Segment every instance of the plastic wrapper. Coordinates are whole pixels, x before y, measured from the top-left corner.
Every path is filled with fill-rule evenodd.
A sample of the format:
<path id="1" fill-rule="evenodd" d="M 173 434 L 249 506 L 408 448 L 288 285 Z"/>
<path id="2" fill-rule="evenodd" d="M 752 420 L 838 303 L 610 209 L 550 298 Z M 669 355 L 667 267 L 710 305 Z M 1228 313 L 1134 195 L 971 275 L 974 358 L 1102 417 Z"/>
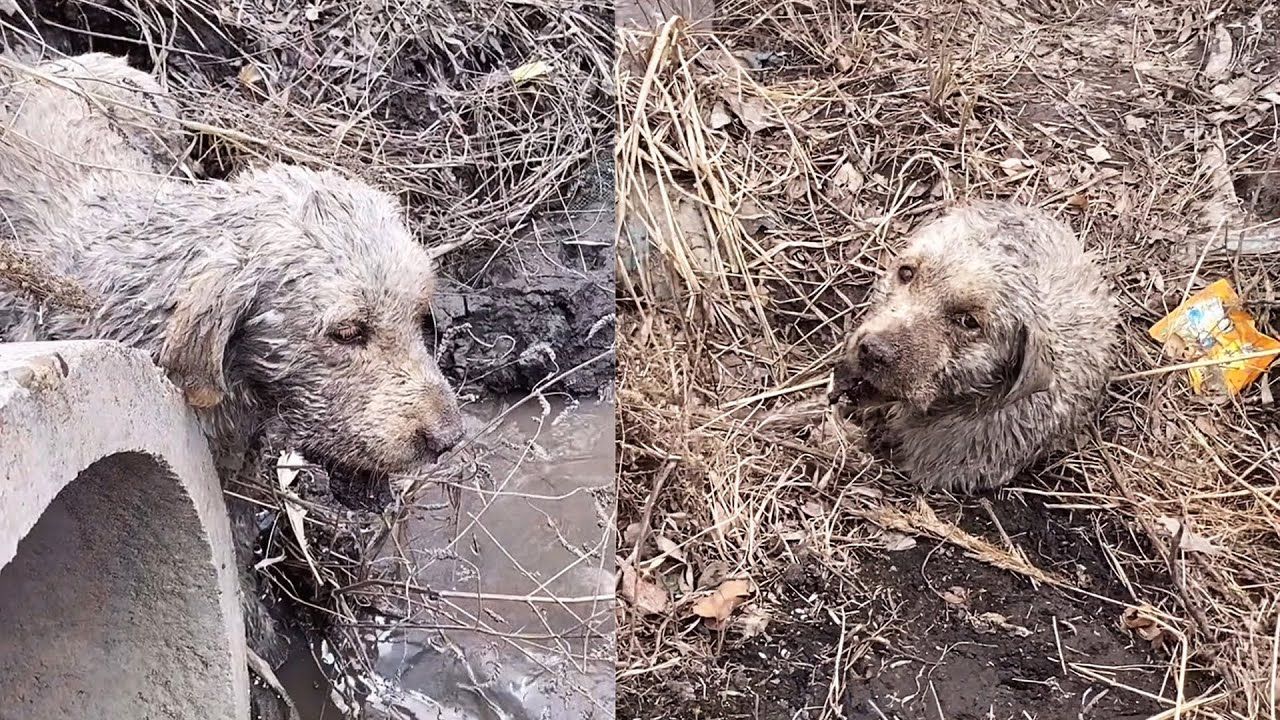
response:
<path id="1" fill-rule="evenodd" d="M 1280 341 L 1261 333 L 1230 283 L 1224 279 L 1215 282 L 1196 293 L 1150 328 L 1151 336 L 1164 344 L 1169 355 L 1184 362 L 1204 361 L 1224 361 L 1188 369 L 1192 388 L 1197 394 L 1211 393 L 1236 395 L 1266 371 L 1278 355 L 1231 361 L 1226 359 L 1266 351 L 1280 350 Z"/>

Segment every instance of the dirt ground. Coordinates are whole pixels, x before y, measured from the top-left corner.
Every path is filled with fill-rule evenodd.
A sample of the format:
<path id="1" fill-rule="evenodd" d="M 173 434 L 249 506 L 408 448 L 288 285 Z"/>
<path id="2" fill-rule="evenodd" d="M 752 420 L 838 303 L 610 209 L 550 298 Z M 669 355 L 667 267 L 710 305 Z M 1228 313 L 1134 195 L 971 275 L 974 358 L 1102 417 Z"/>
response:
<path id="1" fill-rule="evenodd" d="M 717 4 L 716 19 L 624 35 L 619 175 L 624 201 L 619 284 L 620 716 L 639 718 L 721 717 L 907 719 L 1256 718 L 1271 714 L 1279 525 L 1271 508 L 1280 489 L 1280 411 L 1265 380 L 1234 402 L 1191 396 L 1182 373 L 1147 372 L 1169 363 L 1146 330 L 1191 292 L 1222 276 L 1235 283 L 1262 330 L 1276 336 L 1280 269 L 1276 203 L 1280 14 L 1272 2 L 1227 2 L 850 3 L 736 0 Z M 1085 436 L 988 498 L 991 507 L 907 487 L 857 449 L 856 432 L 833 425 L 820 400 L 833 354 L 885 258 L 910 228 L 965 198 L 999 198 L 1041 205 L 1069 223 L 1099 259 L 1123 307 L 1125 345 L 1098 424 L 1101 446 Z"/>
<path id="2" fill-rule="evenodd" d="M 1016 497 L 994 503 L 1001 526 L 1013 542 L 1028 551 L 1033 564 L 1075 578 L 1091 595 L 1040 586 L 972 558 L 945 542 L 927 541 L 901 549 L 858 549 L 848 568 L 834 573 L 817 554 L 798 547 L 776 576 L 762 580 L 767 604 L 775 610 L 764 634 L 747 639 L 709 636 L 721 653 L 684 669 L 691 679 L 670 680 L 664 691 L 642 703 L 627 697 L 619 707 L 620 718 L 756 718 L 841 717 L 853 720 L 911 719 L 944 720 L 1134 720 L 1155 715 L 1161 706 L 1153 700 L 1108 690 L 1063 669 L 1063 660 L 1084 661 L 1106 669 L 1128 686 L 1159 694 L 1165 658 L 1121 628 L 1122 605 L 1101 598 L 1126 596 L 1125 587 L 1115 578 L 1092 532 L 1104 532 L 1070 513 L 1046 509 L 1040 499 Z M 988 514 L 975 504 L 953 507 L 961 527 L 978 534 L 998 533 Z M 822 715 L 828 705 L 843 714 Z M 1125 541 L 1111 531 L 1113 544 Z"/>

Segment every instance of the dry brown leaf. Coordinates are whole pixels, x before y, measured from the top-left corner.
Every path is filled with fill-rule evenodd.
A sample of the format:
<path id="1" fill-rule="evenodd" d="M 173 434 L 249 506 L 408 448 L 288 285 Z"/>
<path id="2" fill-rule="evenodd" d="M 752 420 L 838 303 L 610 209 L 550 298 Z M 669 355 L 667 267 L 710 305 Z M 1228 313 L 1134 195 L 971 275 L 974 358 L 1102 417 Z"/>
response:
<path id="1" fill-rule="evenodd" d="M 1153 618 L 1147 614 L 1145 608 L 1130 606 L 1124 612 L 1122 616 L 1122 623 L 1124 627 L 1151 643 L 1154 648 L 1162 648 L 1169 639 L 1167 631 Z"/>
<path id="2" fill-rule="evenodd" d="M 632 522 L 623 530 L 623 543 L 627 546 L 634 546 L 640 535 L 641 527 L 641 523 L 637 522 Z"/>
<path id="3" fill-rule="evenodd" d="M 846 193 L 857 193 L 865 185 L 865 179 L 862 173 L 857 170 L 852 163 L 847 162 L 842 164 L 835 174 L 832 179 L 832 187 Z"/>
<path id="4" fill-rule="evenodd" d="M 722 629 L 725 623 L 737 607 L 742 604 L 753 591 L 753 584 L 750 579 L 734 578 L 723 581 L 715 591 L 695 602 L 693 606 L 693 613 L 708 620 L 708 625 L 714 629 Z"/>
<path id="5" fill-rule="evenodd" d="M 656 535 L 655 542 L 662 553 L 680 562 L 685 562 L 685 557 L 678 544 L 663 535 Z"/>
<path id="6" fill-rule="evenodd" d="M 1035 168 L 1035 162 L 1028 159 L 1017 157 L 1012 157 L 1001 161 L 1000 166 L 1004 171 L 1006 175 L 1011 176 L 1019 175 L 1027 170 Z"/>
<path id="7" fill-rule="evenodd" d="M 667 591 L 652 581 L 640 577 L 632 566 L 624 561 L 618 560 L 618 566 L 621 575 L 620 596 L 641 612 L 645 614 L 663 614 L 669 606 L 669 597 Z"/>
<path id="8" fill-rule="evenodd" d="M 912 536 L 894 531 L 885 531 L 881 534 L 884 541 L 884 549 L 890 552 L 898 552 L 908 550 L 915 547 L 917 543 L 916 539 Z"/>
<path id="9" fill-rule="evenodd" d="M 748 132 L 754 134 L 766 129 L 779 126 L 780 124 L 772 107 L 762 99 L 756 98 L 741 99 L 730 94 L 725 99 L 729 106 L 742 122 Z"/>
<path id="10" fill-rule="evenodd" d="M 1192 532 L 1189 525 L 1185 529 L 1179 520 L 1171 517 L 1163 516 L 1156 520 L 1171 537 L 1179 538 L 1179 549 L 1213 555 L 1222 552 L 1223 548 L 1207 538 Z"/>
<path id="11" fill-rule="evenodd" d="M 1210 44 L 1209 56 L 1203 72 L 1210 82 L 1216 83 L 1224 81 L 1230 77 L 1234 44 L 1230 31 L 1220 23 L 1215 26 L 1213 39 Z"/>
<path id="12" fill-rule="evenodd" d="M 1096 145 L 1085 150 L 1086 155 L 1096 162 L 1101 163 L 1110 160 L 1112 157 L 1111 153 L 1104 147 L 1100 145 Z"/>
<path id="13" fill-rule="evenodd" d="M 1127 129 L 1134 132 L 1139 132 L 1146 129 L 1150 123 L 1147 119 L 1140 116 L 1130 114 L 1125 116 L 1124 117 L 1124 124 Z"/>
<path id="14" fill-rule="evenodd" d="M 942 597 L 948 604 L 960 606 L 965 606 L 969 605 L 970 593 L 968 589 L 960 586 L 952 586 L 942 593 Z"/>
<path id="15" fill-rule="evenodd" d="M 1223 106 L 1234 108 L 1249 102 L 1256 96 L 1258 89 L 1258 82 L 1243 76 L 1221 84 L 1215 85 L 1210 92 Z"/>
<path id="16" fill-rule="evenodd" d="M 712 129 L 721 129 L 732 122 L 732 116 L 723 102 L 717 102 L 711 109 L 708 120 L 708 126 Z"/>

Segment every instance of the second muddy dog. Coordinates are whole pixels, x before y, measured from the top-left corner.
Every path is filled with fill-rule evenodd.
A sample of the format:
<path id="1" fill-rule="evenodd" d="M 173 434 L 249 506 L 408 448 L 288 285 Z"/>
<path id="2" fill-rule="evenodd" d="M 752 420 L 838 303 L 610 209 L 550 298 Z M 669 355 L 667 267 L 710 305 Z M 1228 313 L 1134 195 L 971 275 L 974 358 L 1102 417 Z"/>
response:
<path id="1" fill-rule="evenodd" d="M 921 485 L 966 493 L 1000 487 L 1081 429 L 1100 405 L 1116 348 L 1118 317 L 1114 299 L 1096 263 L 1068 226 L 1040 210 L 1002 202 L 982 202 L 960 207 L 916 230 L 873 290 L 868 311 L 846 340 L 833 376 L 830 398 L 862 427 L 872 448 Z"/>

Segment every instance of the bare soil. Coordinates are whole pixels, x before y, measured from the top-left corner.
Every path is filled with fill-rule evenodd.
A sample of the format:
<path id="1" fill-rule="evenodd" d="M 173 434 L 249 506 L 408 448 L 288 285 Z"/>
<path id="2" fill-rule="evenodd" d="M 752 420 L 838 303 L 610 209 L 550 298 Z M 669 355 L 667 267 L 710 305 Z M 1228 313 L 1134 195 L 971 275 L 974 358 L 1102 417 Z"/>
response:
<path id="1" fill-rule="evenodd" d="M 1088 516 L 1048 509 L 1036 498 L 1010 497 L 993 500 L 994 513 L 1011 540 L 1029 552 L 1034 563 L 1071 577 L 1099 597 L 1042 586 L 969 557 L 946 542 L 925 541 L 904 550 L 859 549 L 851 569 L 834 573 L 815 555 L 800 548 L 776 577 L 765 579 L 767 604 L 776 609 L 764 634 L 744 640 L 732 633 L 713 639 L 720 652 L 711 659 L 691 660 L 683 675 L 642 704 L 624 695 L 619 717 L 652 720 L 692 717 L 785 719 L 820 716 L 825 705 L 839 706 L 848 720 L 1081 720 L 1127 720 L 1150 717 L 1161 709 L 1158 703 L 1130 692 L 1110 690 L 1063 670 L 1063 660 L 1122 669 L 1113 678 L 1131 687 L 1158 695 L 1165 657 L 1121 627 L 1122 604 L 1104 598 L 1123 598 L 1126 592 L 1108 568 L 1093 532 L 1105 532 L 1113 544 L 1126 542 L 1122 533 L 1095 526 Z M 973 533 L 999 533 L 989 515 L 976 504 L 953 507 L 958 525 Z M 987 612 L 1006 617 L 1007 629 L 991 625 Z"/>

